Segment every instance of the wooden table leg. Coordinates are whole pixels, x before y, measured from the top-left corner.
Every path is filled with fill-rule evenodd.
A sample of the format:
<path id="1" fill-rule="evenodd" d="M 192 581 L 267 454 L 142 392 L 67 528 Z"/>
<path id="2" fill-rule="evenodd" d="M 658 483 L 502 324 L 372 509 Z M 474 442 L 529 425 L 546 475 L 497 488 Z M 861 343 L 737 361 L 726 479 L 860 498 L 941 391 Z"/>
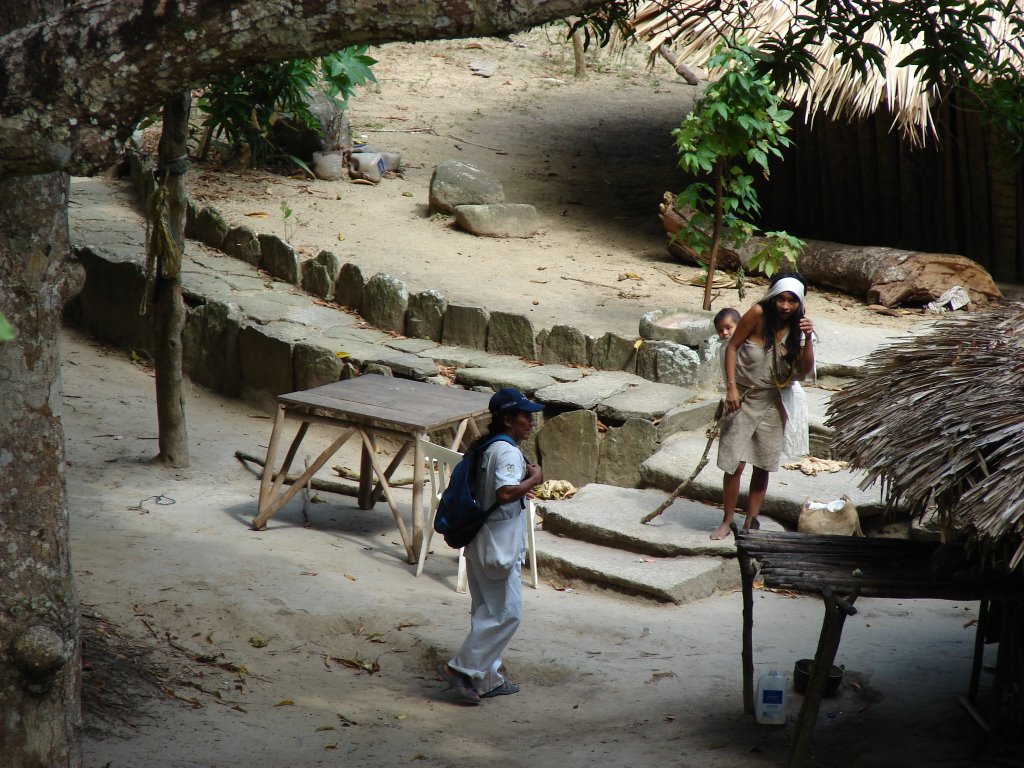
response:
<path id="1" fill-rule="evenodd" d="M 393 476 L 394 472 L 407 454 L 412 442 L 407 440 L 392 459 L 385 471 L 386 474 L 389 479 Z M 370 504 L 374 506 L 379 502 L 383 495 L 383 490 L 381 485 L 378 481 L 373 487 Z"/>
<path id="2" fill-rule="evenodd" d="M 408 530 L 402 518 L 399 506 L 391 491 L 387 476 L 377 460 L 373 447 L 372 438 L 363 430 L 359 430 L 364 446 L 365 451 L 364 455 L 368 457 L 373 470 L 381 484 L 383 492 L 392 511 L 401 537 L 407 553 L 407 563 L 415 564 L 417 559 Z"/>
<path id="3" fill-rule="evenodd" d="M 283 405 L 278 406 L 268 448 L 261 481 L 258 502 L 257 515 L 253 523 L 253 528 L 259 531 L 260 527 L 255 523 L 262 515 L 264 509 L 269 504 L 274 462 L 276 458 L 276 451 L 282 427 L 286 417 L 286 411 Z"/>
<path id="4" fill-rule="evenodd" d="M 845 600 L 833 595 L 830 589 L 824 589 L 823 594 L 825 614 L 817 651 L 799 715 L 796 729 L 787 760 L 787 768 L 801 768 L 805 765 L 812 735 L 829 675 L 837 654 L 846 617 L 856 613 L 853 603 L 856 598 L 856 594 Z"/>
<path id="5" fill-rule="evenodd" d="M 309 481 L 316 472 L 333 456 L 355 431 L 355 427 L 350 427 L 343 430 L 339 437 L 321 453 L 313 463 L 309 465 L 289 489 L 280 494 L 275 496 L 264 505 L 252 526 L 258 530 L 262 530 L 269 518 L 292 499 Z M 282 483 L 285 473 L 281 472 L 280 476 Z M 266 477 L 267 471 L 265 466 L 264 471 Z"/>
<path id="6" fill-rule="evenodd" d="M 424 535 L 423 491 L 424 479 L 424 464 L 425 458 L 421 440 L 426 439 L 426 433 L 413 436 L 414 456 L 411 523 L 412 527 L 413 551 L 419 553 Z"/>
<path id="7" fill-rule="evenodd" d="M 374 508 L 373 477 L 373 472 L 375 445 L 375 438 L 371 435 L 368 440 L 366 433 L 360 430 L 363 440 L 363 445 L 361 453 L 357 503 L 360 509 L 368 510 Z"/>

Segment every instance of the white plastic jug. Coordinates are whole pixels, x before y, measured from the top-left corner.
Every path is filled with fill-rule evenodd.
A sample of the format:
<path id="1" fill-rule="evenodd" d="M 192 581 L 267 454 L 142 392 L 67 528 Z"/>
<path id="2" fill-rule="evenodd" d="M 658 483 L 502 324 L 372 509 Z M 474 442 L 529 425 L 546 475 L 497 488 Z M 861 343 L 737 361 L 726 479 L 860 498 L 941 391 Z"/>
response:
<path id="1" fill-rule="evenodd" d="M 755 713 L 756 721 L 761 724 L 778 725 L 784 725 L 786 721 L 787 707 L 786 684 L 785 677 L 775 670 L 771 670 L 762 674 L 758 681 L 755 703 Z"/>

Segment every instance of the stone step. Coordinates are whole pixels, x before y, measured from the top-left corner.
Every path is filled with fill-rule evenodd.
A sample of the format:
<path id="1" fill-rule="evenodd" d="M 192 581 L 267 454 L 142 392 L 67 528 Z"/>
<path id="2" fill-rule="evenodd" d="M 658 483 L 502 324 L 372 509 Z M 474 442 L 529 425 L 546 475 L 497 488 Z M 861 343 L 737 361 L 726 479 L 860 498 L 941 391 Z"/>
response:
<path id="1" fill-rule="evenodd" d="M 580 489 L 571 499 L 538 502 L 537 511 L 544 521 L 544 530 L 550 533 L 653 557 L 734 557 L 736 553 L 733 538 L 713 542 L 708 536 L 722 521 L 722 512 L 719 508 L 688 499 L 678 499 L 662 514 L 645 525 L 639 520 L 656 509 L 668 496 L 660 490 L 624 488 L 610 485 L 590 484 Z M 782 531 L 782 526 L 772 520 L 764 520 L 764 528 Z"/>
<path id="2" fill-rule="evenodd" d="M 737 558 L 711 557 L 678 557 L 656 558 L 562 537 L 546 531 L 538 531 L 536 535 L 538 565 L 545 576 L 582 581 L 586 583 L 677 604 L 684 604 L 705 598 L 720 590 L 737 589 L 741 583 Z"/>

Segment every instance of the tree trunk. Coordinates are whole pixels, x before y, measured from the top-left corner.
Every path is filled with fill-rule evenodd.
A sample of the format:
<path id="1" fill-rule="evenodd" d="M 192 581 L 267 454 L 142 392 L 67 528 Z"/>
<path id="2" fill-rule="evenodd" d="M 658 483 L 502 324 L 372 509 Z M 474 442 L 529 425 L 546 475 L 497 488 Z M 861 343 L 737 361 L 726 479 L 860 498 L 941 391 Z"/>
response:
<path id="1" fill-rule="evenodd" d="M 187 92 L 165 103 L 159 153 L 159 163 L 167 193 L 167 222 L 178 256 L 173 264 L 163 263 L 157 265 L 154 290 L 153 317 L 154 323 L 157 413 L 159 428 L 159 453 L 155 461 L 177 467 L 187 467 L 189 462 L 181 338 L 186 318 L 180 283 L 180 266 L 184 253 L 184 230 L 186 210 L 185 179 L 187 164 L 188 122 L 192 95 Z"/>
<path id="2" fill-rule="evenodd" d="M 724 175 L 726 171 L 724 160 L 720 159 L 716 162 L 715 177 L 715 204 L 714 225 L 707 267 L 707 272 L 703 298 L 703 307 L 704 311 L 710 311 L 712 302 L 711 294 L 720 246 L 723 222 L 723 189 Z"/>
<path id="3" fill-rule="evenodd" d="M 991 275 L 979 264 L 961 255 L 911 251 L 875 246 L 860 246 L 810 240 L 797 260 L 797 268 L 810 284 L 838 289 L 872 303 L 890 307 L 905 303 L 919 305 L 938 299 L 943 292 L 956 285 L 961 285 L 967 290 L 974 305 L 983 307 L 991 301 L 1001 300 L 1002 296 Z M 754 238 L 738 251 L 720 247 L 717 254 L 717 265 L 729 269 L 745 267 L 756 250 L 760 239 Z M 685 224 L 683 215 L 674 207 L 675 197 L 670 193 L 664 194 L 660 215 L 667 235 L 671 238 Z M 696 256 L 679 241 L 672 241 L 668 247 L 669 252 L 687 262 L 696 263 Z"/>
<path id="4" fill-rule="evenodd" d="M 68 183 L 65 174 L 55 174 L 0 179 L 0 309 L 17 331 L 17 339 L 0 345 L 0 684 L 0 760 L 5 768 L 32 768 L 79 765 L 80 685 L 79 606 L 72 586 L 68 545 L 68 519 L 64 469 L 64 439 L 61 422 L 62 390 L 59 372 L 59 329 L 64 302 L 80 289 L 84 274 L 79 266 L 68 262 L 70 250 L 67 214 Z"/>

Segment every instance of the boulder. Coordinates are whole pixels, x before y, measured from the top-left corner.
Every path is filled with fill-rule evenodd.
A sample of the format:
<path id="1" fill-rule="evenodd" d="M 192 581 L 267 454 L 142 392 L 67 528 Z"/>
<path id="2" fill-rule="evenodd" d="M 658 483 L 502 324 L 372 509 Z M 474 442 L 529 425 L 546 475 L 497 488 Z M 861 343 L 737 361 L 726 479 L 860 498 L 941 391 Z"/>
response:
<path id="1" fill-rule="evenodd" d="M 404 282 L 386 273 L 376 273 L 366 284 L 363 290 L 360 312 L 366 321 L 375 327 L 382 330 L 403 333 L 405 329 L 405 318 L 409 300 L 408 288 Z"/>
<path id="2" fill-rule="evenodd" d="M 300 267 L 300 261 L 298 255 L 291 245 L 275 235 L 269 234 L 258 235 L 262 255 L 260 267 L 271 275 L 293 285 L 299 285 Z"/>
<path id="3" fill-rule="evenodd" d="M 293 351 L 293 372 L 296 391 L 300 391 L 340 381 L 343 363 L 332 350 L 313 344 L 301 342 L 295 344 Z"/>
<path id="4" fill-rule="evenodd" d="M 599 441 L 596 415 L 590 410 L 574 410 L 559 415 L 546 421 L 543 428 L 537 433 L 537 447 L 545 478 L 549 480 L 567 480 L 579 488 L 596 480 L 599 456 Z"/>
<path id="5" fill-rule="evenodd" d="M 444 318 L 447 307 L 447 301 L 439 291 L 430 289 L 410 295 L 406 319 L 406 334 L 410 337 L 441 342 Z"/>
<path id="6" fill-rule="evenodd" d="M 639 348 L 637 373 L 649 380 L 686 387 L 693 387 L 697 385 L 700 366 L 700 359 L 695 351 L 686 346 L 668 341 L 646 342 Z"/>
<path id="7" fill-rule="evenodd" d="M 490 314 L 490 320 L 488 325 L 486 347 L 488 352 L 495 354 L 507 354 L 526 358 L 532 360 L 537 358 L 537 350 L 533 323 L 526 316 L 505 312 L 495 311 Z"/>
<path id="8" fill-rule="evenodd" d="M 242 376 L 239 341 L 239 335 L 246 318 L 240 307 L 232 302 L 212 301 L 188 310 L 182 334 L 182 355 L 183 369 L 194 382 L 231 396 L 238 396 L 242 388 Z"/>
<path id="9" fill-rule="evenodd" d="M 292 351 L 301 327 L 288 323 L 277 322 L 266 325 L 246 325 L 239 334 L 239 345 L 242 374 L 242 395 L 271 406 L 277 395 L 295 391 Z"/>
<path id="10" fill-rule="evenodd" d="M 505 238 L 530 238 L 538 232 L 539 220 L 536 209 L 531 204 L 495 203 L 486 205 L 459 205 L 455 207 L 455 223 L 464 230 L 478 236 Z"/>
<path id="11" fill-rule="evenodd" d="M 481 306 L 462 304 L 449 303 L 445 312 L 442 337 L 442 342 L 446 345 L 469 347 L 484 349 L 486 344 L 488 323 L 490 318 L 489 312 Z"/>
<path id="12" fill-rule="evenodd" d="M 705 392 L 724 393 L 725 389 L 724 370 L 724 347 L 725 343 L 716 336 L 708 336 L 698 347 L 699 368 L 697 379 L 697 387 Z"/>
<path id="13" fill-rule="evenodd" d="M 665 340 L 695 348 L 706 338 L 715 334 L 713 322 L 714 312 L 692 309 L 666 310 L 660 309 L 646 313 L 641 317 L 639 329 L 641 337 L 648 340 Z"/>
<path id="14" fill-rule="evenodd" d="M 221 248 L 227 254 L 254 266 L 259 266 L 262 258 L 261 248 L 258 236 L 253 230 L 245 226 L 237 226 L 229 229 L 224 238 Z"/>
<path id="15" fill-rule="evenodd" d="M 589 361 L 587 339 L 586 335 L 577 328 L 566 325 L 556 325 L 545 333 L 538 334 L 538 341 L 540 360 L 547 363 L 565 363 L 587 365 Z"/>
<path id="16" fill-rule="evenodd" d="M 324 300 L 331 300 L 335 294 L 335 286 L 341 267 L 340 261 L 337 256 L 328 251 L 322 251 L 313 259 L 302 263 L 302 287 L 304 291 Z"/>
<path id="17" fill-rule="evenodd" d="M 338 304 L 358 311 L 361 307 L 363 290 L 365 286 L 365 281 L 360 268 L 355 264 L 350 262 L 343 265 L 340 269 L 336 284 L 334 300 Z"/>
<path id="18" fill-rule="evenodd" d="M 145 282 L 144 270 L 140 261 L 97 246 L 75 248 L 75 253 L 85 270 L 86 276 L 85 284 L 75 301 L 75 311 L 82 326 L 101 339 L 129 349 L 143 349 L 151 352 L 155 347 L 152 336 L 152 323 L 149 317 L 139 317 L 139 306 Z"/>
<path id="19" fill-rule="evenodd" d="M 501 182 L 476 166 L 460 160 L 447 160 L 438 165 L 432 174 L 429 190 L 429 212 L 453 214 L 458 205 L 482 205 L 504 202 L 504 191 Z"/>
<path id="20" fill-rule="evenodd" d="M 528 396 L 532 395 L 538 390 L 554 383 L 554 378 L 527 368 L 496 368 L 474 367 L 458 369 L 455 374 L 456 381 L 464 386 L 471 387 L 485 387 L 495 391 L 505 387 L 515 387 Z"/>
<path id="21" fill-rule="evenodd" d="M 594 348 L 591 358 L 591 365 L 595 368 L 602 370 L 625 371 L 634 372 L 636 367 L 637 350 L 635 346 L 635 340 L 624 337 L 612 332 L 607 332 L 595 341 Z"/>
<path id="22" fill-rule="evenodd" d="M 643 483 L 640 471 L 641 464 L 657 451 L 659 444 L 658 428 L 644 418 L 630 418 L 621 427 L 609 429 L 600 444 L 597 478 L 598 483 L 630 488 L 640 487 Z"/>
<path id="23" fill-rule="evenodd" d="M 195 225 L 195 233 L 196 239 L 213 248 L 221 249 L 230 227 L 219 211 L 211 206 L 204 206 L 198 213 Z"/>

